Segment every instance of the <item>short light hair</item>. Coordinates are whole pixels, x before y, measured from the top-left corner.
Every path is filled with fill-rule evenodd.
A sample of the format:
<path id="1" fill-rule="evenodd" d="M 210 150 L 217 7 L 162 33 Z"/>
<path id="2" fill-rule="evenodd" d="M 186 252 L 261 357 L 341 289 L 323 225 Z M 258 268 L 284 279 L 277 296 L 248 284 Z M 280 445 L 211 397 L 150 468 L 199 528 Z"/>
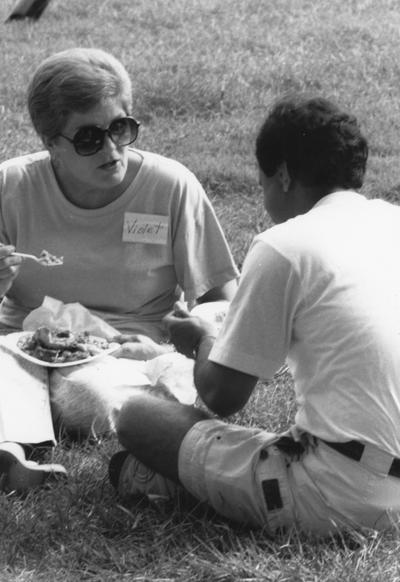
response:
<path id="1" fill-rule="evenodd" d="M 44 142 L 53 139 L 62 132 L 71 113 L 84 113 L 108 98 L 116 98 L 120 97 L 127 114 L 132 114 L 132 85 L 127 71 L 120 61 L 108 53 L 100 49 L 90 48 L 72 48 L 57 53 L 45 59 L 36 70 L 28 87 L 27 99 L 29 112 L 34 128 Z"/>

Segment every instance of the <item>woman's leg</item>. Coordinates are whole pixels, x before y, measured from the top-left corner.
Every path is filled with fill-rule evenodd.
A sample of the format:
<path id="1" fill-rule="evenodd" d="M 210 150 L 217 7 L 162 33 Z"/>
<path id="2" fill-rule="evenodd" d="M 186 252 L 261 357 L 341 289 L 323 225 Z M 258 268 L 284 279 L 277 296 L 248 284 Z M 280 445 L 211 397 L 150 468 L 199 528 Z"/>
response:
<path id="1" fill-rule="evenodd" d="M 48 441 L 55 443 L 55 438 L 51 416 L 48 383 L 48 373 L 47 368 L 32 363 L 17 355 L 8 346 L 8 340 L 6 336 L 0 338 L 0 371 L 1 375 L 0 388 L 0 442 L 7 441 L 32 444 Z"/>
<path id="2" fill-rule="evenodd" d="M 59 465 L 40 465 L 26 459 L 25 451 L 22 445 L 33 445 L 45 442 L 55 445 L 55 438 L 51 416 L 48 387 L 48 374 L 46 368 L 34 364 L 15 354 L 9 346 L 9 340 L 3 335 L 0 339 L 0 372 L 1 376 L 0 387 L 0 486 L 8 490 L 15 489 L 21 491 L 26 490 L 45 481 L 48 477 L 58 475 L 65 475 L 65 469 Z"/>

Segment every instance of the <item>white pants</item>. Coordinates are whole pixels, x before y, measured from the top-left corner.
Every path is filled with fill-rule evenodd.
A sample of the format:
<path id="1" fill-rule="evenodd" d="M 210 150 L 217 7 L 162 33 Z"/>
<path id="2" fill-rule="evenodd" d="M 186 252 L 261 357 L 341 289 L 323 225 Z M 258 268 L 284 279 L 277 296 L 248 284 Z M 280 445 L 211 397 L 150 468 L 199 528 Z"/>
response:
<path id="1" fill-rule="evenodd" d="M 114 433 L 118 414 L 123 404 L 138 391 L 151 393 L 161 397 L 174 397 L 179 401 L 186 404 L 193 404 L 197 395 L 193 381 L 193 367 L 194 361 L 176 352 L 171 352 L 147 361 L 139 361 L 108 356 L 84 365 L 53 369 L 50 373 L 50 390 L 53 415 L 69 432 L 78 433 L 82 436 Z"/>
<path id="2" fill-rule="evenodd" d="M 8 347 L 7 335 L 0 336 L 0 442 L 9 441 L 32 444 L 48 441 L 55 442 L 52 414 L 69 431 L 83 435 L 111 433 L 115 431 L 115 419 L 121 407 L 137 389 L 150 389 L 157 394 L 157 387 L 171 393 L 181 402 L 191 404 L 195 400 L 196 392 L 193 382 L 193 361 L 175 352 L 159 356 L 147 362 L 114 358 L 110 355 L 87 364 L 61 368 L 49 368 L 32 363 L 18 355 Z"/>
<path id="3" fill-rule="evenodd" d="M 0 442 L 8 441 L 31 444 L 49 441 L 55 442 L 55 438 L 51 415 L 48 385 L 48 369 L 29 362 L 17 355 L 7 347 L 7 336 L 1 336 L 0 341 Z"/>
<path id="4" fill-rule="evenodd" d="M 233 520 L 264 528 L 270 533 L 295 526 L 301 530 L 324 536 L 348 528 L 363 527 L 381 530 L 389 527 L 400 520 L 400 478 L 388 476 L 387 471 L 382 471 L 350 459 L 321 442 L 310 448 L 298 457 L 287 455 L 274 445 L 280 435 L 256 429 L 227 424 L 217 420 L 205 420 L 195 424 L 182 441 L 179 456 L 179 475 L 182 485 L 198 499 L 208 502 L 219 513 Z"/>

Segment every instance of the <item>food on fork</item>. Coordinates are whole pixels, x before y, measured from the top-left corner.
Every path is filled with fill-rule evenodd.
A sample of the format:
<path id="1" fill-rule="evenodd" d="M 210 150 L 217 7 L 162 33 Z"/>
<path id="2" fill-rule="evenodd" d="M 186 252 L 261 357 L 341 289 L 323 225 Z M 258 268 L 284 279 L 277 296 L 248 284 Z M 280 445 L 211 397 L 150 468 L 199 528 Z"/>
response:
<path id="1" fill-rule="evenodd" d="M 51 363 L 62 363 L 82 360 L 99 354 L 114 346 L 103 338 L 91 335 L 87 331 L 75 333 L 67 329 L 52 329 L 43 326 L 38 328 L 35 332 L 28 333 L 18 341 L 17 346 L 24 352 L 31 356 L 43 361 Z"/>
<path id="2" fill-rule="evenodd" d="M 57 266 L 63 264 L 63 257 L 57 257 L 51 254 L 47 250 L 43 250 L 38 258 L 36 255 L 21 252 L 17 251 L 11 253 L 11 255 L 20 257 L 24 259 L 30 259 L 35 261 L 44 266 Z"/>
<path id="3" fill-rule="evenodd" d="M 61 265 L 63 264 L 63 257 L 58 257 L 54 255 L 53 255 L 46 250 L 43 249 L 41 253 L 40 254 L 39 259 L 41 263 L 48 266 Z"/>

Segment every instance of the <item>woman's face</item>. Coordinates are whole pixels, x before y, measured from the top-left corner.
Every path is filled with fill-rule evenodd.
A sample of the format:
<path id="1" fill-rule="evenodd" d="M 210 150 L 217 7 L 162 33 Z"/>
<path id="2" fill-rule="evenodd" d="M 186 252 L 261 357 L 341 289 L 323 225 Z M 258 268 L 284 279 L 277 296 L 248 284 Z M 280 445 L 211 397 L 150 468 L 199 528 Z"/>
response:
<path id="1" fill-rule="evenodd" d="M 84 207 L 98 207 L 109 203 L 123 192 L 127 185 L 128 155 L 128 146 L 117 146 L 106 134 L 102 149 L 90 156 L 82 156 L 76 153 L 73 144 L 62 136 L 55 138 L 48 146 L 57 178 L 66 197 L 74 203 Z M 114 98 L 100 103 L 90 110 L 84 113 L 75 112 L 70 115 L 62 132 L 63 136 L 72 139 L 80 128 L 88 126 L 96 126 L 106 130 L 112 121 L 128 115 L 120 98 Z"/>

